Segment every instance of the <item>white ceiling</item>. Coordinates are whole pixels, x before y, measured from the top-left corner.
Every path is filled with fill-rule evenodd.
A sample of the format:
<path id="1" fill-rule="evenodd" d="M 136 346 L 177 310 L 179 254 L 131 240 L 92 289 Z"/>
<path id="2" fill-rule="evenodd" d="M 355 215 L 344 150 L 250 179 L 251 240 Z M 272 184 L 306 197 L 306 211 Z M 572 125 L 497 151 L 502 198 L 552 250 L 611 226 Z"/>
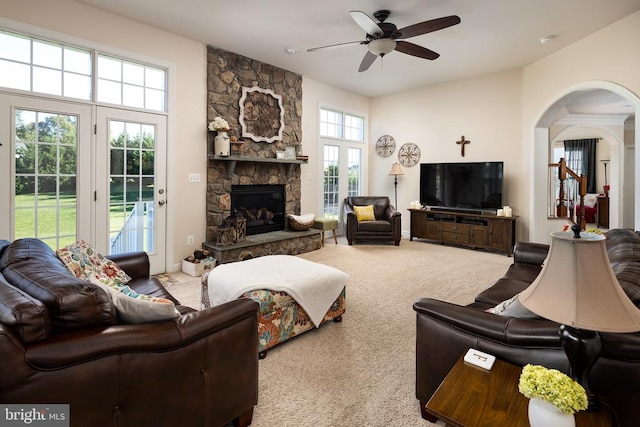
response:
<path id="1" fill-rule="evenodd" d="M 289 70 L 323 83 L 369 97 L 373 97 L 451 81 L 523 67 L 560 49 L 640 9 L 640 0 L 348 0 L 303 1 L 299 0 L 76 0 L 195 40 Z M 359 74 L 358 67 L 366 51 L 366 46 L 359 45 L 310 53 L 308 48 L 366 39 L 364 32 L 349 15 L 349 10 L 360 10 L 372 17 L 375 10 L 386 9 L 392 11 L 387 21 L 396 24 L 398 28 L 443 16 L 458 15 L 462 22 L 455 26 L 407 40 L 440 53 L 440 58 L 431 61 L 395 52 L 388 54 L 382 61 L 378 58 L 368 71 Z M 608 112 L 619 114 L 632 111 L 622 107 L 624 99 L 607 99 Z M 595 113 L 586 94 L 576 108 Z M 543 45 L 538 39 L 550 35 L 556 36 Z M 291 56 L 284 51 L 289 47 L 298 52 Z"/>

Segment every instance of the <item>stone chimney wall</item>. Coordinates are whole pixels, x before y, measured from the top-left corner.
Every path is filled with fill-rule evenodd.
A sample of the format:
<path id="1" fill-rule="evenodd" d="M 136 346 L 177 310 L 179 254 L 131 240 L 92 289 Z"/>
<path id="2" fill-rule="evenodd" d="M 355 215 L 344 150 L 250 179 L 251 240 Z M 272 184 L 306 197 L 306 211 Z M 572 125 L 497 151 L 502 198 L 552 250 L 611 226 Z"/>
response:
<path id="1" fill-rule="evenodd" d="M 258 158 L 276 158 L 276 151 L 284 151 L 286 146 L 295 146 L 296 152 L 301 153 L 302 129 L 302 76 L 231 52 L 207 46 L 207 124 L 218 116 L 227 120 L 232 128 L 228 135 L 244 140 L 240 155 Z M 214 132 L 209 132 L 208 139 L 207 198 L 207 241 L 215 241 L 216 230 L 230 214 L 231 201 L 230 194 L 232 185 L 267 184 L 284 184 L 286 196 L 285 213 L 300 214 L 301 181 L 299 164 L 248 162 L 237 161 L 232 169 L 230 161 L 212 160 Z M 240 112 L 239 102 L 242 95 L 242 87 L 255 87 L 272 91 L 281 96 L 284 109 L 284 128 L 281 140 L 270 143 L 254 141 L 248 138 L 242 138 L 239 118 Z M 234 172 L 229 175 L 230 167 Z"/>

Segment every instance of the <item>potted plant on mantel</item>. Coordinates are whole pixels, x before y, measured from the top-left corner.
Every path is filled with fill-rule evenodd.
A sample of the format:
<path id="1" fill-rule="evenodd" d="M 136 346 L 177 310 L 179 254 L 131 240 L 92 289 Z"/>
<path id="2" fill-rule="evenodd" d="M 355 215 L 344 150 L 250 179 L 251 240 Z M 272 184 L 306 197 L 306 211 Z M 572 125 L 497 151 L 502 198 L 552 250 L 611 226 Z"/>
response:
<path id="1" fill-rule="evenodd" d="M 531 427 L 553 426 L 560 427 L 575 427 L 574 413 L 586 409 L 588 404 L 586 392 L 582 386 L 562 372 L 554 369 L 549 369 L 543 366 L 527 364 L 522 371 L 519 382 L 519 391 L 529 399 L 528 415 Z"/>
<path id="2" fill-rule="evenodd" d="M 212 121 L 208 125 L 208 129 L 211 131 L 218 132 L 214 138 L 214 155 L 224 156 L 225 157 L 230 155 L 230 139 L 227 132 L 231 130 L 229 123 L 223 118 L 218 116 Z"/>

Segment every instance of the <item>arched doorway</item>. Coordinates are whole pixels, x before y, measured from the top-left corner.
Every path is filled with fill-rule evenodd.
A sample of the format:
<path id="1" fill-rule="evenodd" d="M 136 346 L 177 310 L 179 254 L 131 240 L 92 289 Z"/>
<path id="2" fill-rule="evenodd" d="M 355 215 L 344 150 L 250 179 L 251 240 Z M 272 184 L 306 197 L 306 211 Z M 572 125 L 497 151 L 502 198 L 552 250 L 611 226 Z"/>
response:
<path id="1" fill-rule="evenodd" d="M 550 157 L 550 142 L 558 133 L 558 123 L 569 115 L 570 107 L 573 102 L 591 91 L 605 92 L 627 102 L 630 106 L 631 115 L 637 116 L 640 111 L 640 98 L 621 86 L 610 82 L 592 81 L 572 86 L 558 96 L 541 115 L 537 122 L 533 133 L 534 143 L 531 187 L 530 232 L 529 240 L 533 241 L 547 243 L 551 232 L 556 231 L 561 225 L 557 219 L 547 219 L 547 174 Z M 603 138 L 610 146 L 610 157 L 609 177 L 611 186 L 610 197 L 610 228 L 626 227 L 635 229 L 640 222 L 640 197 L 636 197 L 636 182 L 640 173 L 635 166 L 638 162 L 638 156 L 635 146 L 640 139 L 635 121 L 627 121 L 633 124 L 633 130 L 625 129 L 625 123 L 620 121 L 620 117 L 607 121 L 607 116 L 612 116 L 603 105 L 599 114 L 595 114 L 595 108 L 590 115 L 594 122 L 584 122 L 574 127 L 570 126 L 560 131 L 567 133 L 574 132 L 578 129 L 590 128 L 594 136 Z M 595 122 L 597 116 L 599 123 Z"/>

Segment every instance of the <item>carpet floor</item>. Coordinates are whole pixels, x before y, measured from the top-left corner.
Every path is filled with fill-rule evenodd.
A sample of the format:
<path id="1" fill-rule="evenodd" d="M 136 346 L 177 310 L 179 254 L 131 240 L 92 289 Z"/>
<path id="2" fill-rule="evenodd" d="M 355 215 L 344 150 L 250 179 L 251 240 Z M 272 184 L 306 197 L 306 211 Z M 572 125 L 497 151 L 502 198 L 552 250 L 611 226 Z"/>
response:
<path id="1" fill-rule="evenodd" d="M 299 256 L 305 259 L 338 268 L 350 275 L 347 286 L 346 312 L 341 323 L 329 323 L 273 348 L 259 365 L 259 400 L 254 412 L 252 427 L 293 426 L 299 427 L 350 426 L 434 426 L 421 418 L 419 404 L 415 397 L 415 313 L 411 306 L 417 298 L 428 297 L 460 304 L 471 303 L 476 294 L 491 285 L 504 274 L 513 259 L 504 255 L 403 239 L 399 247 L 384 243 L 358 244 L 349 247 L 343 237 L 336 246 L 329 238 L 323 248 Z M 160 277 L 170 292 L 185 305 L 200 309 L 200 279 L 179 272 Z"/>

